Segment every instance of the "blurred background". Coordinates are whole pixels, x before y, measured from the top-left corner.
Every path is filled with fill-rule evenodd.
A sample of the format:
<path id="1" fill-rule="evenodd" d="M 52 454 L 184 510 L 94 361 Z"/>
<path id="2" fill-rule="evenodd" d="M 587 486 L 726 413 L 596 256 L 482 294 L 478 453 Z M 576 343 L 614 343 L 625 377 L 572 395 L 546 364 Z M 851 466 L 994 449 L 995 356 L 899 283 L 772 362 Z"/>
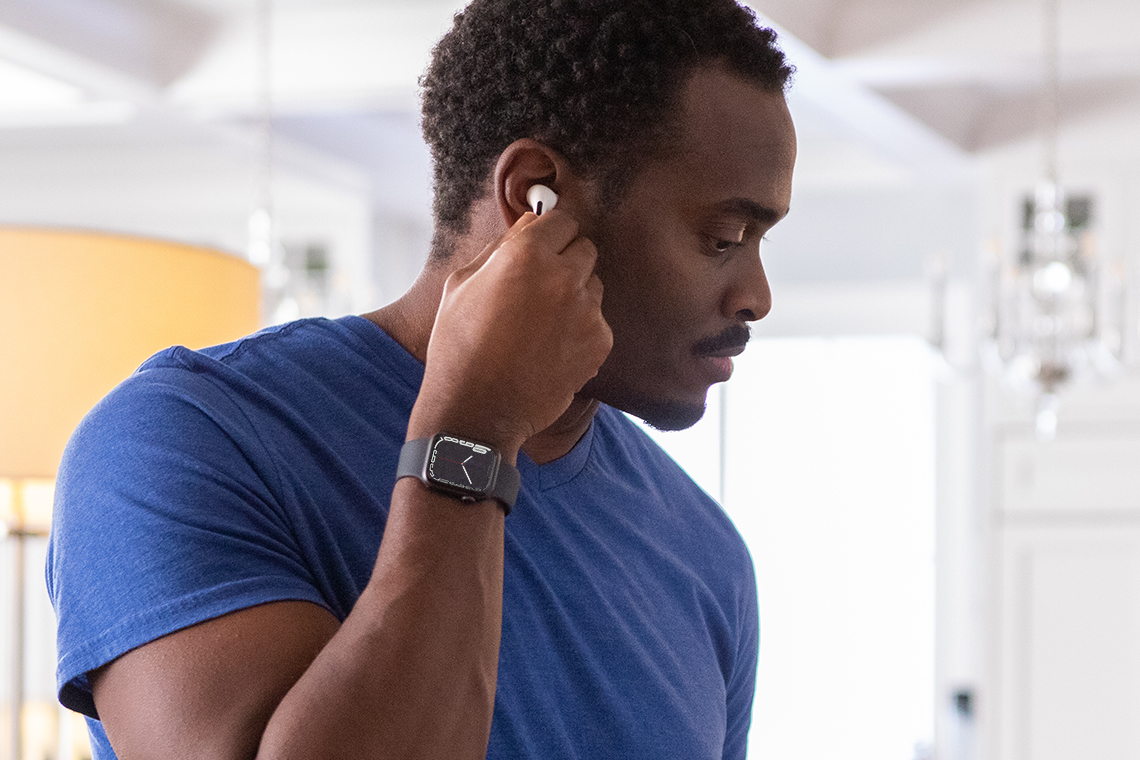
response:
<path id="1" fill-rule="evenodd" d="M 1140 306 L 1140 0 L 757 0 L 748 4 L 777 30 L 797 73 L 789 98 L 800 142 L 791 215 L 770 233 L 763 252 L 775 299 L 729 385 L 713 389 L 706 418 L 689 432 L 654 435 L 730 513 L 751 547 L 760 586 L 762 644 L 750 756 L 788 759 L 1135 758 L 1140 756 L 1140 386 L 1136 371 Z M 430 243 L 430 162 L 418 128 L 417 79 L 460 0 L 4 0 L 0 5 L 0 433 L 0 507 L 9 529 L 0 551 L 0 760 L 60 760 L 87 757 L 83 722 L 55 706 L 53 619 L 41 578 L 57 447 L 85 409 L 152 352 L 173 341 L 202 346 L 295 317 L 360 313 L 392 301 L 413 281 Z M 121 363 L 101 374 L 71 365 L 66 389 L 48 392 L 39 349 L 64 337 L 78 346 L 120 345 Z M 194 291 L 164 332 L 150 329 L 189 269 L 158 269 L 185 256 L 224 263 L 236 285 Z M 74 388 L 50 441 L 36 438 Z M 139 258 L 104 256 L 135 246 Z M 36 445 L 48 464 L 27 464 Z"/>

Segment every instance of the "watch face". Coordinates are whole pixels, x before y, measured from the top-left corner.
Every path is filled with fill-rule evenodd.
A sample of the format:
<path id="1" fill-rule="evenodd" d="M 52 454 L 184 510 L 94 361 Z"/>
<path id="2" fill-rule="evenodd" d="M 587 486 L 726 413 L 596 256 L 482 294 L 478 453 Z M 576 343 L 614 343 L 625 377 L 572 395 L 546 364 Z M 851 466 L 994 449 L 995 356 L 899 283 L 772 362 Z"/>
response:
<path id="1" fill-rule="evenodd" d="M 447 435 L 438 435 L 434 441 L 427 469 L 427 475 L 432 481 L 474 494 L 486 494 L 491 488 L 498 456 L 493 450 L 486 446 Z"/>

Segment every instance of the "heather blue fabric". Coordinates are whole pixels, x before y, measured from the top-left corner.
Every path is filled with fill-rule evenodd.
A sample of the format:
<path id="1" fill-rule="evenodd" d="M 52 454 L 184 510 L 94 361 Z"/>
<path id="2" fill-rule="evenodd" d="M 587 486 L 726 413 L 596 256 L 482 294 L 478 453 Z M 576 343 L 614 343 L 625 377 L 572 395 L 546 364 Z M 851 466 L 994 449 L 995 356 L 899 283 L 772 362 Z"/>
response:
<path id="1" fill-rule="evenodd" d="M 367 319 L 301 320 L 201 352 L 175 347 L 153 357 L 93 409 L 75 432 L 61 466 L 47 569 L 48 586 L 59 620 L 58 696 L 64 705 L 96 718 L 85 674 L 133 648 L 189 625 L 241 608 L 274 600 L 308 600 L 344 619 L 368 581 L 384 527 L 400 445 L 423 372 L 423 366 Z M 621 412 L 603 406 L 584 439 L 561 460 L 541 466 L 521 455 L 522 490 L 507 523 L 503 634 L 489 758 L 684 758 L 744 758 L 759 644 L 755 584 L 748 551 L 724 512 Z M 89 720 L 98 760 L 114 757 L 98 720 Z"/>

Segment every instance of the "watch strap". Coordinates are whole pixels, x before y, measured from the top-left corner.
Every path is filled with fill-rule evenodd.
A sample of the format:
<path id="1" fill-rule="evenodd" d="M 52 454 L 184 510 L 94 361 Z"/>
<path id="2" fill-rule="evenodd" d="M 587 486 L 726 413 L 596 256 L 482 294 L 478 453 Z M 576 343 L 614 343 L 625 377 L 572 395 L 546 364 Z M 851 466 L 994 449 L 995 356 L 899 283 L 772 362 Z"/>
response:
<path id="1" fill-rule="evenodd" d="M 433 444 L 439 436 L 409 440 L 402 445 L 397 467 L 396 480 L 406 477 L 415 477 L 434 489 L 448 494 L 462 497 L 463 495 L 438 486 L 428 477 L 427 466 Z M 521 482 L 521 477 L 518 469 L 502 459 L 501 453 L 491 447 L 495 451 L 497 461 L 496 468 L 491 487 L 483 494 L 484 498 L 496 499 L 502 504 L 505 514 L 509 514 L 517 497 Z"/>
<path id="2" fill-rule="evenodd" d="M 415 477 L 426 482 L 426 466 L 431 444 L 434 439 L 430 437 L 406 441 L 401 448 L 397 469 L 396 478 L 398 480 L 404 477 Z"/>

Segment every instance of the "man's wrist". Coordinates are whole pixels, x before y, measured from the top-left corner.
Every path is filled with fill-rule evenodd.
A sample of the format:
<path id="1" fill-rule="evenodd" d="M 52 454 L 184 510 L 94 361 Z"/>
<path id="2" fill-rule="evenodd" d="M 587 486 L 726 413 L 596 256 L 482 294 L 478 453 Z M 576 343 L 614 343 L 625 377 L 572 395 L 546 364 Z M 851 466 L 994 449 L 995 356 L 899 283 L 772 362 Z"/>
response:
<path id="1" fill-rule="evenodd" d="M 414 408 L 407 428 L 406 441 L 429 438 L 444 432 L 464 437 L 491 446 L 505 462 L 513 466 L 517 464 L 517 457 L 525 438 L 505 430 L 504 426 L 483 420 L 475 420 L 470 415 L 456 414 L 430 414 Z"/>
<path id="2" fill-rule="evenodd" d="M 517 496 L 521 483 L 519 471 L 503 459 L 495 449 L 486 443 L 462 437 L 443 431 L 435 436 L 407 440 L 401 450 L 395 478 L 415 477 L 432 489 L 467 502 L 473 502 L 491 499 L 500 502 L 505 514 L 509 514 Z"/>

